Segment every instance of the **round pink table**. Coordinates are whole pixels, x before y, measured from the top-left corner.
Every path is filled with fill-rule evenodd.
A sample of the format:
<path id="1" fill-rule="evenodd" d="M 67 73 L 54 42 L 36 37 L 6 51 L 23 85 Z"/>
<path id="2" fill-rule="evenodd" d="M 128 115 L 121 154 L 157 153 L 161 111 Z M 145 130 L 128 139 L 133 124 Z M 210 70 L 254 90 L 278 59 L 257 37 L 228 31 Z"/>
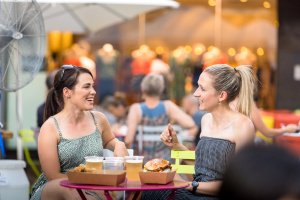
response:
<path id="1" fill-rule="evenodd" d="M 111 196 L 109 195 L 108 191 L 136 191 L 135 195 L 134 195 L 133 199 L 136 199 L 138 196 L 140 191 L 151 190 L 172 190 L 172 192 L 168 198 L 169 199 L 173 199 L 173 198 L 177 191 L 177 189 L 189 187 L 189 183 L 185 182 L 177 181 L 175 180 L 169 183 L 164 185 L 148 184 L 143 184 L 139 181 L 127 181 L 127 179 L 124 180 L 126 181 L 119 185 L 115 186 L 93 185 L 81 184 L 77 184 L 69 183 L 69 181 L 68 180 L 64 180 L 60 182 L 60 185 L 64 187 L 73 188 L 77 189 L 78 192 L 80 196 L 83 200 L 87 200 L 86 199 L 82 191 L 82 189 L 89 190 L 104 190 L 105 192 L 105 196 L 106 196 L 108 200 L 112 200 Z"/>

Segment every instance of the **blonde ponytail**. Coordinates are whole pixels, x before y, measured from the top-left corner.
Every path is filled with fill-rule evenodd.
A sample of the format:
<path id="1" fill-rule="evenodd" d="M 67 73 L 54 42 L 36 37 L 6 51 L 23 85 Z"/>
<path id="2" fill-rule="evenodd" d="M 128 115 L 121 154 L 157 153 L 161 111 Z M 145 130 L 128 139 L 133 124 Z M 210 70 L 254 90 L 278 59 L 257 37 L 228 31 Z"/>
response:
<path id="1" fill-rule="evenodd" d="M 217 93 L 221 93 L 223 91 L 227 92 L 227 97 L 226 101 L 229 103 L 236 99 L 238 96 L 238 101 L 236 109 L 247 116 L 250 117 L 252 111 L 253 101 L 253 92 L 255 80 L 255 76 L 253 72 L 249 66 L 240 66 L 233 68 L 228 65 L 224 64 L 216 64 L 218 65 L 213 65 L 203 70 L 215 78 L 214 79 L 212 84 L 215 89 Z"/>

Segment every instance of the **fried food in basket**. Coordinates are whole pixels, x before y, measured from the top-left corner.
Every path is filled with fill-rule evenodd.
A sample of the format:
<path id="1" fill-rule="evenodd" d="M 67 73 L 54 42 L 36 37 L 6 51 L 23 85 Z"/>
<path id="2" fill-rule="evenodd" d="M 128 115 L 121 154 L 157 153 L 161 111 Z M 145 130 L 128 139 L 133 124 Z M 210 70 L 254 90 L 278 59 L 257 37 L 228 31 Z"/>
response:
<path id="1" fill-rule="evenodd" d="M 80 166 L 74 168 L 74 171 L 77 172 L 85 172 L 92 173 L 96 173 L 97 170 L 94 168 L 89 168 L 82 164 L 78 165 Z"/>

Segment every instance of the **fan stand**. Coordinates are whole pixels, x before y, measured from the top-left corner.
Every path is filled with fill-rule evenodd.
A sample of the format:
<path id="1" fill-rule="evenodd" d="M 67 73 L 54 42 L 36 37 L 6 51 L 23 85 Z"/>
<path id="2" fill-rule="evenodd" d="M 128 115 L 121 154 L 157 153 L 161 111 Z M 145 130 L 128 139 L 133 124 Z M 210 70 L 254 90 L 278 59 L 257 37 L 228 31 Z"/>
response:
<path id="1" fill-rule="evenodd" d="M 16 95 L 16 99 L 17 117 L 17 150 L 17 158 L 18 160 L 22 160 L 24 159 L 23 152 L 23 145 L 22 140 L 19 133 L 22 128 L 23 128 L 22 109 L 22 99 L 21 90 L 17 90 Z"/>

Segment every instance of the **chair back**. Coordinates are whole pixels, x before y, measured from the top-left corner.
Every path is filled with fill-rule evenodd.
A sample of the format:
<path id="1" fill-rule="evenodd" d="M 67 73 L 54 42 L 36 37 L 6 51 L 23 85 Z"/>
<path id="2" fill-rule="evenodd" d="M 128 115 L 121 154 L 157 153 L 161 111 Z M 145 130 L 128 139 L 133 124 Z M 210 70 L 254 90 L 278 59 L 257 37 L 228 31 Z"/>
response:
<path id="1" fill-rule="evenodd" d="M 160 136 L 160 134 L 146 134 L 149 133 L 158 132 L 162 133 L 168 125 L 154 126 L 152 126 L 138 125 L 137 130 L 138 128 L 138 134 L 136 135 L 136 139 L 138 142 L 139 155 L 142 155 L 143 147 L 143 141 L 161 141 Z M 172 125 L 173 129 L 178 133 L 178 140 L 181 141 L 182 141 L 180 134 L 183 130 L 183 129 L 181 126 L 177 125 Z"/>
<path id="2" fill-rule="evenodd" d="M 186 165 L 180 164 L 181 159 L 194 160 L 195 160 L 195 151 L 188 151 L 190 150 L 182 151 L 178 151 L 172 150 L 171 153 L 171 158 L 175 159 L 175 164 L 172 164 L 172 168 L 177 170 L 176 172 L 179 174 L 194 174 L 195 172 L 195 166 L 193 165 Z"/>
<path id="3" fill-rule="evenodd" d="M 108 149 L 103 149 L 103 157 L 114 157 L 114 152 Z M 129 154 L 129 156 L 133 156 L 134 154 L 133 153 L 133 149 L 127 149 L 127 150 Z"/>

